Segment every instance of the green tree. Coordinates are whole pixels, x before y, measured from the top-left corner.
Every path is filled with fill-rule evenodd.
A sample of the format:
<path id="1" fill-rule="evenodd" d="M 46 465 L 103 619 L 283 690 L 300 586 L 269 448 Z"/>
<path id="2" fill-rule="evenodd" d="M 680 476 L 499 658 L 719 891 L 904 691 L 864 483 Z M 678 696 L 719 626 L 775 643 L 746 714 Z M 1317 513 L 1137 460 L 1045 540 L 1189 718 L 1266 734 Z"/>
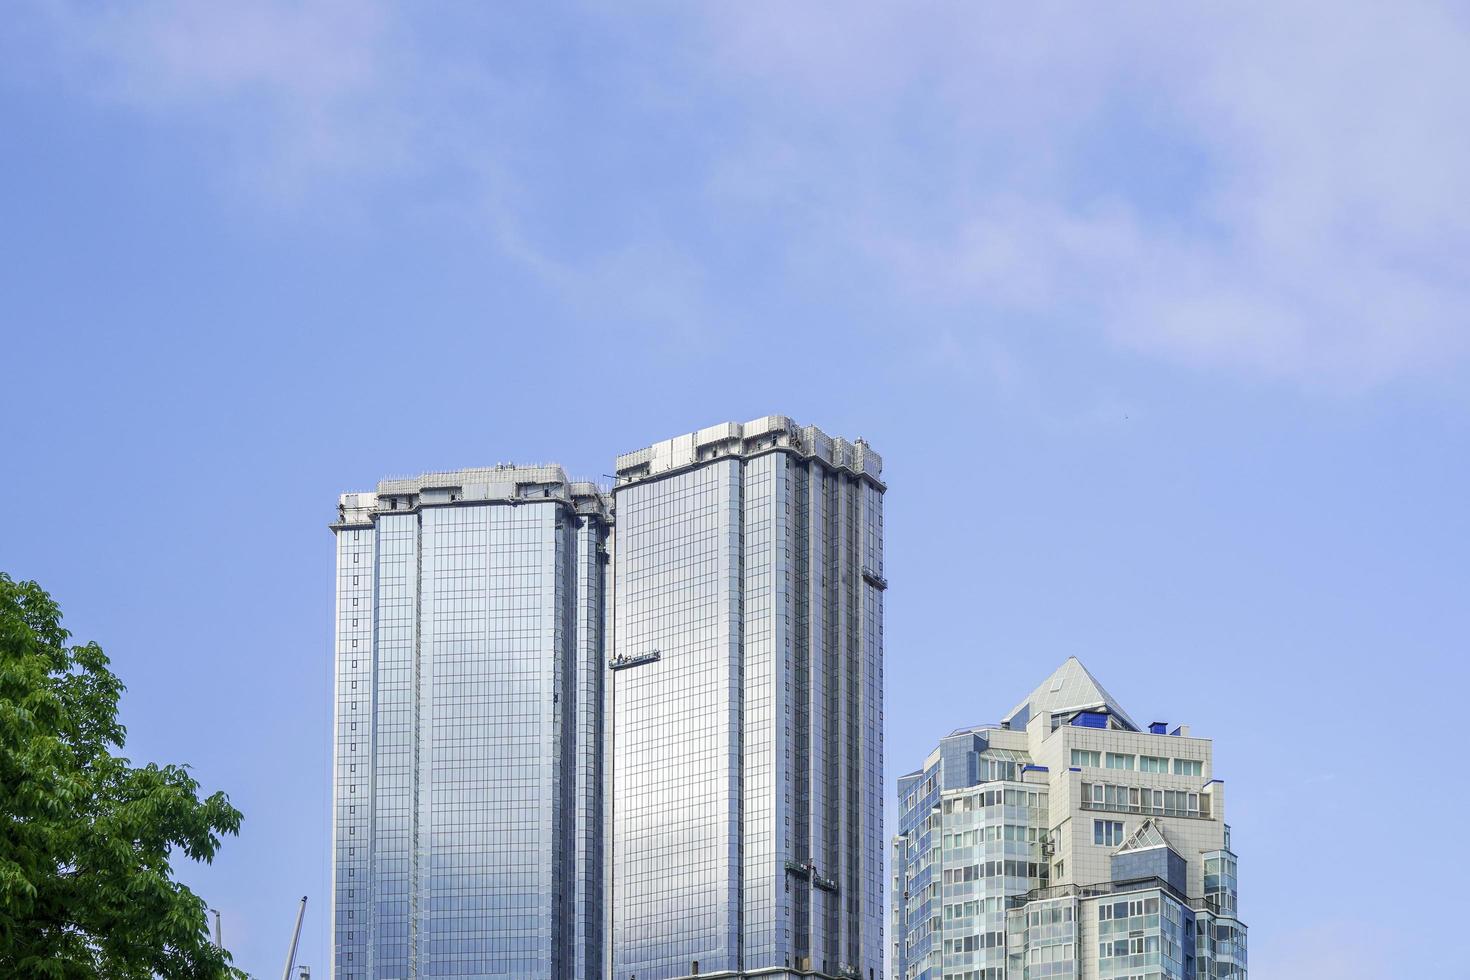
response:
<path id="1" fill-rule="evenodd" d="M 210 944 L 206 903 L 172 877 L 169 856 L 175 850 L 194 860 L 211 861 L 224 833 L 237 834 L 242 817 L 221 792 L 200 801 L 198 784 L 183 766 L 134 766 L 113 752 L 124 744 L 125 731 L 115 718 L 123 686 L 108 668 L 109 661 L 97 644 L 69 645 L 57 603 L 34 582 L 18 582 L 0 572 L 0 976 L 47 978 L 237 978 L 245 975 L 230 966 L 230 955 Z"/>

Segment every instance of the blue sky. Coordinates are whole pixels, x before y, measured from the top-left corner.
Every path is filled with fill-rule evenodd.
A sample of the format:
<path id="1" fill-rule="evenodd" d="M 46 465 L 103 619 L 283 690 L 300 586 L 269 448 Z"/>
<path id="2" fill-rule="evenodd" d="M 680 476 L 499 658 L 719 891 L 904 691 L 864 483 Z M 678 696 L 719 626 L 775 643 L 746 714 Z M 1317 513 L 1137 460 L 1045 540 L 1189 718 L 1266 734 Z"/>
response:
<path id="1" fill-rule="evenodd" d="M 581 478 L 609 473 L 614 454 L 715 422 L 779 412 L 873 444 L 887 460 L 888 777 L 910 770 L 949 728 L 995 719 L 1073 653 L 1136 715 L 1187 723 L 1215 741 L 1242 863 L 1242 901 L 1258 980 L 1430 975 L 1444 948 L 1418 939 L 1459 929 L 1466 796 L 1455 743 L 1468 690 L 1470 437 L 1470 127 L 1470 17 L 1451 4 L 1068 5 L 584 5 L 160 4 L 22 3 L 0 35 L 0 320 L 6 450 L 0 468 L 0 567 L 52 589 L 78 637 L 101 641 L 130 689 L 123 706 L 134 759 L 192 763 L 206 788 L 226 788 L 247 819 L 213 866 L 182 871 L 225 916 L 226 942 L 252 974 L 279 970 L 298 896 L 312 896 L 301 960 L 325 973 L 331 540 L 335 496 L 390 475 L 469 465 L 557 460 Z M 1412 914 L 1385 915 L 1395 892 L 1412 894 Z"/>

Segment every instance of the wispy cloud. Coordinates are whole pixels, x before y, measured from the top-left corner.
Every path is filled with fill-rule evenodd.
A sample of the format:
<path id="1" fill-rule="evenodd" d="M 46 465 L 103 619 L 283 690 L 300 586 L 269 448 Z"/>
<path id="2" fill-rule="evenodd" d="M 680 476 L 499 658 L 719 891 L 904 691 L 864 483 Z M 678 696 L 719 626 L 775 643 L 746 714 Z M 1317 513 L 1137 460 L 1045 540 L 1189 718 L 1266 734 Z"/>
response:
<path id="1" fill-rule="evenodd" d="M 700 265 L 648 226 L 628 228 L 628 238 L 601 249 L 571 248 L 537 225 L 547 189 L 538 182 L 541 171 L 565 152 L 546 138 L 547 123 L 566 109 L 548 68 L 513 52 L 526 39 L 514 15 L 483 10 L 461 25 L 411 17 L 405 7 L 339 0 L 308 4 L 264 0 L 249 4 L 201 5 L 178 2 L 106 6 L 57 2 L 37 5 L 30 32 L 39 47 L 16 54 L 88 98 L 193 132 L 229 193 L 247 192 L 251 207 L 319 219 L 362 221 L 375 212 L 474 231 L 506 259 L 588 315 L 617 313 L 647 325 L 655 339 L 678 344 L 696 343 L 697 325 L 714 314 L 702 298 Z"/>
<path id="2" fill-rule="evenodd" d="M 1355 389 L 1434 373 L 1469 356 L 1470 133 L 1461 118 L 1470 80 L 1470 25 L 1451 4 L 1116 5 L 1080 12 L 1072 5 L 735 4 L 626 13 L 588 7 L 537 48 L 512 14 L 479 12 L 462 28 L 444 11 L 334 1 L 316 4 L 44 5 L 44 49 L 75 88 L 105 101 L 197 128 L 215 142 L 232 178 L 275 201 L 311 203 L 346 186 L 378 206 L 395 199 L 472 213 L 508 256 L 583 303 L 621 302 L 631 315 L 688 324 L 720 308 L 743 270 L 720 265 L 693 226 L 769 241 L 759 260 L 779 265 L 789 289 L 811 293 L 839 279 L 866 293 L 863 301 L 912 311 L 908 327 L 938 345 L 995 350 L 994 323 L 1014 320 L 1097 334 L 1116 347 L 1173 362 L 1316 387 Z M 598 184 L 598 113 L 611 113 L 624 144 L 675 157 L 687 194 L 677 198 L 635 165 Z M 598 236 L 570 244 L 553 201 L 574 192 L 626 207 Z"/>
<path id="3" fill-rule="evenodd" d="M 406 165 L 411 125 L 393 91 L 393 73 L 404 66 L 395 63 L 388 8 L 371 3 L 290 4 L 269 2 L 215 5 L 182 3 L 77 5 L 57 2 L 35 7 L 40 50 L 27 53 L 28 60 L 49 55 L 49 67 L 77 90 L 99 100 L 170 123 L 193 125 L 202 140 L 220 148 L 213 158 L 228 168 L 231 178 L 271 197 L 308 194 L 318 179 L 343 179 L 366 171 L 381 172 Z"/>
<path id="4" fill-rule="evenodd" d="M 841 18 L 805 7 L 743 5 L 716 28 L 725 70 L 743 74 L 773 107 L 752 125 L 760 143 L 739 164 L 758 185 L 745 194 L 808 194 L 790 175 L 824 173 L 821 208 L 844 215 L 845 237 L 919 302 L 928 297 L 972 304 L 976 331 L 989 311 L 1018 311 L 1100 328 L 1121 344 L 1171 359 L 1316 384 L 1359 386 L 1435 369 L 1470 352 L 1465 313 L 1470 296 L 1470 132 L 1458 122 L 1470 81 L 1470 30 L 1449 5 L 1290 3 L 1250 8 L 1113 7 L 1083 16 L 1073 6 L 855 7 Z M 759 160 L 781 161 L 764 174 Z"/>

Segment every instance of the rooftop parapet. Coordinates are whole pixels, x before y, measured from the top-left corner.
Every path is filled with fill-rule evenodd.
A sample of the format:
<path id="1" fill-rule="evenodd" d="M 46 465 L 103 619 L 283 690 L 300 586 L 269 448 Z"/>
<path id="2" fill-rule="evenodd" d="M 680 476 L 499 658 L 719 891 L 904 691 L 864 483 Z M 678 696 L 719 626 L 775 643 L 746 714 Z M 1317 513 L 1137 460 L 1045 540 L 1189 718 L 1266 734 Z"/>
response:
<path id="1" fill-rule="evenodd" d="M 563 469 L 555 464 L 523 466 L 501 464 L 496 466 L 426 473 L 415 477 L 383 479 L 375 491 L 340 494 L 336 528 L 369 525 L 376 514 L 413 511 L 423 506 L 493 502 L 556 500 L 583 514 L 608 521 L 612 500 L 594 482 L 570 482 Z"/>
<path id="2" fill-rule="evenodd" d="M 814 426 L 798 426 L 788 416 L 771 415 L 742 423 L 726 422 L 676 437 L 616 457 L 616 474 L 619 485 L 640 481 L 723 457 L 747 457 L 773 450 L 787 451 L 806 459 L 816 459 L 835 469 L 843 470 L 869 480 L 880 489 L 885 489 L 881 479 L 882 459 L 864 440 L 849 441 L 831 436 Z"/>

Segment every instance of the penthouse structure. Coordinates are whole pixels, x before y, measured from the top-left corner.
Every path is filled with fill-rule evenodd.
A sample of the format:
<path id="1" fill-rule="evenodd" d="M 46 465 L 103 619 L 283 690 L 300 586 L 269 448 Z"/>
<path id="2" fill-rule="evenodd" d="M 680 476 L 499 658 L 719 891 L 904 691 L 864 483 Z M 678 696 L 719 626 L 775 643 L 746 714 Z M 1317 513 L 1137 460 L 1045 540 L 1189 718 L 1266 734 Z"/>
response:
<path id="1" fill-rule="evenodd" d="M 892 842 L 891 960 L 897 980 L 1018 980 L 1034 978 L 1146 980 L 1246 980 L 1246 928 L 1238 916 L 1236 859 L 1225 819 L 1225 784 L 1213 774 L 1212 745 L 1183 726 L 1138 725 L 1075 658 L 1071 658 L 997 724 L 961 729 L 942 739 L 921 768 L 899 779 L 899 832 Z"/>

